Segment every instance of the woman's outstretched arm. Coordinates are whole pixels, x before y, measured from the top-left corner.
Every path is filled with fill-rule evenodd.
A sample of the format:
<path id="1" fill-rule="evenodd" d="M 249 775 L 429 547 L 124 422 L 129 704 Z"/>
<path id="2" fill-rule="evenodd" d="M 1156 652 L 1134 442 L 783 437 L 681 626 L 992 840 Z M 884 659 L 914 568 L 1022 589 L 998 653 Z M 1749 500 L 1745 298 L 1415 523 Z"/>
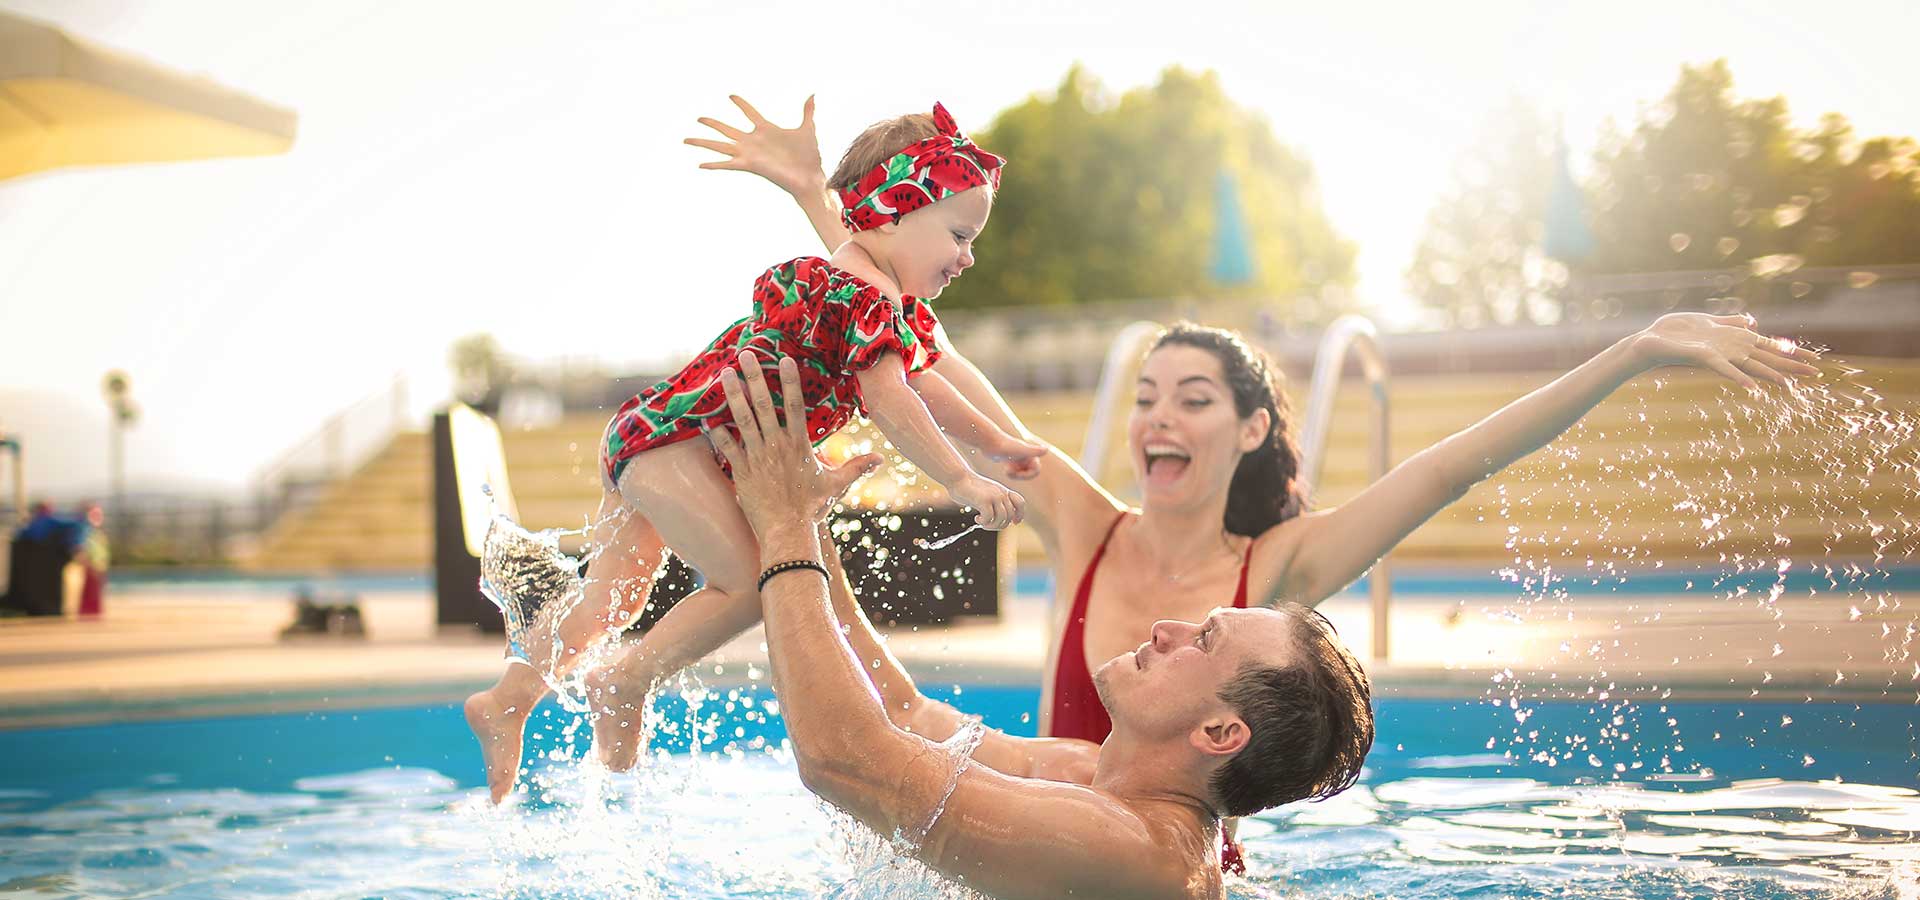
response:
<path id="1" fill-rule="evenodd" d="M 935 421 L 948 435 L 961 443 L 955 449 L 985 456 L 991 460 L 1008 464 L 1030 475 L 1037 466 L 1035 459 L 1044 453 L 1044 445 L 1016 434 L 988 416 L 963 395 L 938 371 L 927 369 L 907 381 L 925 402 Z"/>
<path id="2" fill-rule="evenodd" d="M 1349 584 L 1411 532 L 1478 483 L 1554 439 L 1623 384 L 1644 371 L 1664 366 L 1686 366 L 1711 370 L 1753 391 L 1761 380 L 1784 384 L 1789 376 L 1816 375 L 1815 354 L 1784 340 L 1765 337 L 1754 331 L 1752 317 L 1681 313 L 1664 316 L 1646 329 L 1625 338 L 1554 381 L 1513 402 L 1483 420 L 1412 456 L 1346 503 L 1275 527 L 1292 532 L 1286 551 L 1270 556 L 1266 584 L 1278 584 L 1277 598 L 1315 605 Z"/>

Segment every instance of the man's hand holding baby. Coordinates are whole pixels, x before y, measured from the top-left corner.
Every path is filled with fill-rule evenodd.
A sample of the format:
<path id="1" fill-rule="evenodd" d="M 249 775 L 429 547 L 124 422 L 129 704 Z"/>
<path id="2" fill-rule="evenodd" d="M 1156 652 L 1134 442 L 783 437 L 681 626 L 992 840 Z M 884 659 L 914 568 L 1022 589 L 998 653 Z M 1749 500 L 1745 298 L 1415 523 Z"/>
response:
<path id="1" fill-rule="evenodd" d="M 817 544 L 815 527 L 851 483 L 880 465 L 882 457 L 869 452 L 829 469 L 822 465 L 807 436 L 799 372 L 793 358 L 779 359 L 785 422 L 779 421 L 756 353 L 743 349 L 737 357 L 744 379 L 731 368 L 720 376 L 739 437 L 738 442 L 723 429 L 709 432 L 709 440 L 730 464 L 740 506 L 767 554 L 775 543 Z"/>

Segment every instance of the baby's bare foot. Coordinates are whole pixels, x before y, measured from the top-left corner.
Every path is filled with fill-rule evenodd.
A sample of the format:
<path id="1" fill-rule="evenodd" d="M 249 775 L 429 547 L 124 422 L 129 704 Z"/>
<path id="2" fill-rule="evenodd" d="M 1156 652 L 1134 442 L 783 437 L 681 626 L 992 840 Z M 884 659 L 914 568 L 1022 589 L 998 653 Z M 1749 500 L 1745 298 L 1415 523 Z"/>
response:
<path id="1" fill-rule="evenodd" d="M 495 691 L 490 689 L 472 695 L 464 702 L 465 719 L 481 745 L 490 798 L 493 803 L 499 803 L 513 790 L 521 761 L 524 728 L 531 711 L 530 707 L 511 705 L 495 696 Z"/>

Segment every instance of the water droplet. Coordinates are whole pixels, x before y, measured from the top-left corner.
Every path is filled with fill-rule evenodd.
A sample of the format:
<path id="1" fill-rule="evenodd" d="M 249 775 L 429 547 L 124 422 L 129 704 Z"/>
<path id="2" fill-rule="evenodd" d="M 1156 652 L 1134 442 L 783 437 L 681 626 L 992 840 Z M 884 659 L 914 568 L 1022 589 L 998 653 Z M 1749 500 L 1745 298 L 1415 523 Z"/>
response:
<path id="1" fill-rule="evenodd" d="M 1771 278 L 1790 273 L 1799 269 L 1804 262 L 1803 257 L 1793 254 L 1773 254 L 1752 259 L 1749 264 L 1751 273 L 1756 277 Z"/>

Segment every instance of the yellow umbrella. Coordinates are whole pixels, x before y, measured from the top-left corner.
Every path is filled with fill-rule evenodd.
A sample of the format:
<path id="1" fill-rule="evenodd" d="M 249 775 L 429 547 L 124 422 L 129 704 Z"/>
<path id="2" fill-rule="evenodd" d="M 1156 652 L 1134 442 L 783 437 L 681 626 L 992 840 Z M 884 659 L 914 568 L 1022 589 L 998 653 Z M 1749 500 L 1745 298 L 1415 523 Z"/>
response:
<path id="1" fill-rule="evenodd" d="M 69 37 L 50 25 L 0 12 L 0 179 L 61 167 L 168 161 L 282 153 L 293 145 L 297 114 L 216 84 Z"/>

